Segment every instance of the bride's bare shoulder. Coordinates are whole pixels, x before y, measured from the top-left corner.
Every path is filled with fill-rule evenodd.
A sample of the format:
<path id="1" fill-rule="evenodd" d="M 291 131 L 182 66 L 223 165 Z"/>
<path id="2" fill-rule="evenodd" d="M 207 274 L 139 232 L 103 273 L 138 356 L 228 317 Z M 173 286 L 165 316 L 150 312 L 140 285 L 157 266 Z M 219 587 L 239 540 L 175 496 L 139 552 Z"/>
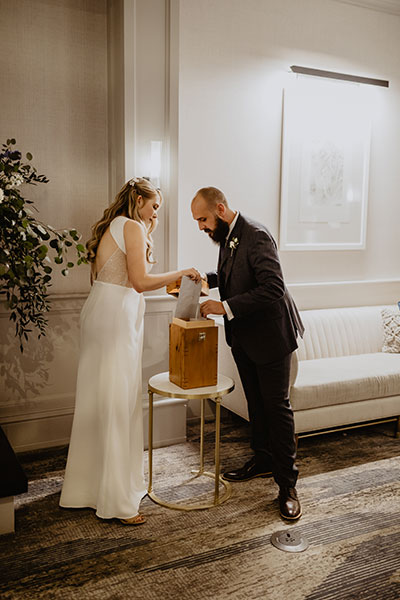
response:
<path id="1" fill-rule="evenodd" d="M 125 224 L 125 230 L 129 232 L 132 232 L 143 233 L 143 229 L 142 225 L 138 222 L 132 219 L 128 219 Z"/>
<path id="2" fill-rule="evenodd" d="M 124 229 L 124 234 L 125 238 L 129 241 L 129 240 L 133 241 L 138 239 L 143 240 L 145 233 L 142 225 L 138 222 L 132 219 L 126 221 Z"/>

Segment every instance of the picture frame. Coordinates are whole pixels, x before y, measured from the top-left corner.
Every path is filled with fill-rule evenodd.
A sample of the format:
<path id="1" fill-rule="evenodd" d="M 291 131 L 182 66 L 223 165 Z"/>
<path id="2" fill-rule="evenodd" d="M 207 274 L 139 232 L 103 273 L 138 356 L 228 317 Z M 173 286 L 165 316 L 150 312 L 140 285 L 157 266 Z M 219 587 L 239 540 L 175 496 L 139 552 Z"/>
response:
<path id="1" fill-rule="evenodd" d="M 337 82 L 296 81 L 284 90 L 282 152 L 280 223 L 279 249 L 287 251 L 334 250 L 361 250 L 365 248 L 366 240 L 371 120 L 367 102 L 363 101 L 362 92 L 359 85 Z"/>

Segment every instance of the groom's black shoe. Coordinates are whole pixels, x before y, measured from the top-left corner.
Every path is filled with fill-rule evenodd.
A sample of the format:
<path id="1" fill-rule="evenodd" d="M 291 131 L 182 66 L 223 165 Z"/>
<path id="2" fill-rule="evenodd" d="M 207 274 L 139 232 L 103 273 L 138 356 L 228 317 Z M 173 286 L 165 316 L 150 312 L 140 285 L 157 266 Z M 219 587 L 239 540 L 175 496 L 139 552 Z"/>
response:
<path id="1" fill-rule="evenodd" d="M 270 469 L 260 465 L 256 464 L 255 458 L 253 457 L 242 467 L 238 469 L 223 473 L 222 478 L 228 481 L 236 482 L 241 481 L 247 481 L 257 477 L 261 477 L 263 478 L 272 476 L 272 473 Z"/>
<path id="2" fill-rule="evenodd" d="M 300 518 L 302 514 L 300 503 L 298 499 L 296 489 L 293 487 L 280 487 L 278 501 L 279 499 L 279 503 L 280 513 L 281 517 L 288 520 L 295 520 Z"/>

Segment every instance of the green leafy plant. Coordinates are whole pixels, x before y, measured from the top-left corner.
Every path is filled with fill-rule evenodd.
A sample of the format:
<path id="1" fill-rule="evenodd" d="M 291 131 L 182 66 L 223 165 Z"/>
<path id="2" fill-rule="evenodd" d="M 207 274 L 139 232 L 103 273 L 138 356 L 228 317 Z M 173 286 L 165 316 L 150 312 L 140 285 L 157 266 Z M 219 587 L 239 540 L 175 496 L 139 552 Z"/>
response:
<path id="1" fill-rule="evenodd" d="M 76 229 L 59 231 L 42 222 L 35 217 L 33 201 L 24 198 L 21 193 L 21 186 L 28 184 L 49 183 L 45 175 L 40 175 L 30 162 L 33 158 L 30 152 L 26 154 L 27 163 L 23 161 L 21 152 L 14 148 L 16 141 L 12 138 L 2 145 L 0 156 L 0 222 L 1 226 L 0 249 L 0 295 L 5 296 L 6 304 L 11 311 L 10 318 L 15 324 L 15 334 L 19 337 L 21 353 L 33 327 L 37 329 L 39 338 L 45 334 L 48 321 L 46 314 L 50 308 L 48 289 L 51 285 L 53 262 L 57 265 L 63 265 L 62 274 L 66 276 L 75 263 L 67 259 L 67 249 L 72 247 L 77 256 L 76 265 L 87 263 L 85 247 L 80 242 L 81 236 Z"/>

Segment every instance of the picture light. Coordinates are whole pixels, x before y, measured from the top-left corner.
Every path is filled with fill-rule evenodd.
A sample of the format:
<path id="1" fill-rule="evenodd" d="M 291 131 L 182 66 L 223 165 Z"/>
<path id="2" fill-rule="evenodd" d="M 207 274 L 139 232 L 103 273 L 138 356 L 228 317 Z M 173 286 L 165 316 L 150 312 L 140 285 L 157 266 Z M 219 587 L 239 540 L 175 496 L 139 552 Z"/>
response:
<path id="1" fill-rule="evenodd" d="M 292 72 L 299 74 L 335 79 L 359 83 L 379 86 L 384 87 L 389 87 L 389 81 L 365 77 L 358 76 L 313 68 L 292 65 L 290 68 Z"/>

